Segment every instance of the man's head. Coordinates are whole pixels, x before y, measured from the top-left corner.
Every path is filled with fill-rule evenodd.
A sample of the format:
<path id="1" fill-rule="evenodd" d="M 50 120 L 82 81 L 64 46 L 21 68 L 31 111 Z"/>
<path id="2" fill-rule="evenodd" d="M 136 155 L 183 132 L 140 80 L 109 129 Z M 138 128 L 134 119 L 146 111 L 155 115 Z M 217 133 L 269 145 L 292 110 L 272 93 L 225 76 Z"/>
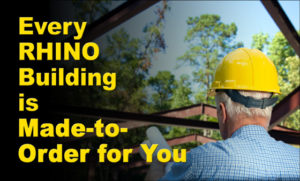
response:
<path id="1" fill-rule="evenodd" d="M 272 110 L 272 106 L 269 106 L 263 109 L 259 108 L 249 108 L 237 102 L 232 101 L 231 98 L 224 92 L 220 91 L 215 94 L 215 99 L 220 130 L 221 134 L 224 139 L 229 138 L 236 129 L 245 125 L 259 125 L 265 127 L 267 130 L 271 116 Z M 260 99 L 267 98 L 271 97 L 271 93 L 266 92 L 248 91 L 239 91 L 240 94 L 244 96 L 252 97 L 256 99 Z"/>
<path id="2" fill-rule="evenodd" d="M 267 129 L 271 117 L 272 107 L 277 100 L 277 98 L 271 98 L 273 94 L 280 94 L 280 89 L 278 83 L 278 77 L 276 68 L 272 61 L 260 51 L 256 49 L 239 48 L 225 56 L 221 62 L 217 67 L 214 80 L 211 86 L 211 91 L 215 93 L 215 97 L 218 114 L 219 125 L 222 136 L 225 139 L 231 136 L 234 131 L 242 126 L 251 124 L 263 126 Z"/>

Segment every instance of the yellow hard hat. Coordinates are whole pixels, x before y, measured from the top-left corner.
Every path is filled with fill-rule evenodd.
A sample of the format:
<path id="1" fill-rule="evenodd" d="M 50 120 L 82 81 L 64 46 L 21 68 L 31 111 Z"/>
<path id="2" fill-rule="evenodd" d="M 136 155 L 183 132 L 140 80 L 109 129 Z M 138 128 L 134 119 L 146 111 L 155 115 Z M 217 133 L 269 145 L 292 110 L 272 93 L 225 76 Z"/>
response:
<path id="1" fill-rule="evenodd" d="M 278 76 L 276 68 L 272 62 L 266 55 L 257 49 L 239 48 L 225 56 L 221 62 L 217 67 L 213 83 L 212 83 L 210 91 L 214 92 L 219 89 L 225 90 L 227 89 L 238 90 L 242 90 L 259 91 L 275 93 L 280 94 L 280 88 L 278 84 Z"/>

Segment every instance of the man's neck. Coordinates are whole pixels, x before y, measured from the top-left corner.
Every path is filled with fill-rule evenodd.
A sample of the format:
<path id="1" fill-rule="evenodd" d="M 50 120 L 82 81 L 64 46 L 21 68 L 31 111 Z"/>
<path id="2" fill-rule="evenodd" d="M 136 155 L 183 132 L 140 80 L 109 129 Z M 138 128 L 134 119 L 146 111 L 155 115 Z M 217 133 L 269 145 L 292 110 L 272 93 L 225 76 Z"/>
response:
<path id="1" fill-rule="evenodd" d="M 249 125 L 256 125 L 264 127 L 267 131 L 269 123 L 269 122 L 266 118 L 262 117 L 258 117 L 250 118 L 241 116 L 237 116 L 235 120 L 230 121 L 231 124 L 227 127 L 228 138 L 231 137 L 234 132 L 238 129 L 244 126 Z"/>

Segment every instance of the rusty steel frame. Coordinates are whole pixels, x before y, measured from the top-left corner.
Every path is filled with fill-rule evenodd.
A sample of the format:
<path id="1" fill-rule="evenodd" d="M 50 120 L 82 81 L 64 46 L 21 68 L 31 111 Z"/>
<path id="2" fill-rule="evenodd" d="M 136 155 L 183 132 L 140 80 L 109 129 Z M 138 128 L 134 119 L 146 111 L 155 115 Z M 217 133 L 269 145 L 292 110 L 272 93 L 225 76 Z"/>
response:
<path id="1" fill-rule="evenodd" d="M 213 117 L 217 117 L 217 113 L 215 107 L 207 104 L 196 104 L 194 105 L 193 105 L 176 109 L 155 113 L 152 115 L 157 115 L 166 117 L 181 118 L 185 118 L 193 116 L 195 116 L 203 114 Z M 138 127 L 147 126 L 152 124 L 154 123 L 148 122 L 134 122 L 134 121 L 129 123 L 127 122 L 120 123 L 118 124 L 122 127 L 126 127 L 129 129 L 137 128 Z M 217 126 L 216 124 L 215 128 Z"/>
<path id="2" fill-rule="evenodd" d="M 179 118 L 180 117 L 172 117 L 162 116 L 155 114 L 146 114 L 126 112 L 117 111 L 113 110 L 101 109 L 90 108 L 70 106 L 60 106 L 56 105 L 50 107 L 46 112 L 53 114 L 59 115 L 84 117 L 93 118 L 112 121 L 130 121 L 155 124 L 167 125 L 180 126 L 184 126 L 190 128 L 199 128 L 214 129 L 218 129 L 218 124 L 213 122 L 208 122 L 199 120 Z M 201 113 L 200 111 L 198 115 Z"/>
<path id="3" fill-rule="evenodd" d="M 124 127 L 135 128 L 152 124 L 164 124 L 178 126 L 184 126 L 194 128 L 218 129 L 218 124 L 216 123 L 187 119 L 182 119 L 184 118 L 197 115 L 204 114 L 214 117 L 216 117 L 216 109 L 212 106 L 201 104 L 191 106 L 149 115 L 134 113 L 128 113 L 117 111 L 98 109 L 82 108 L 65 106 L 61 109 L 51 110 L 57 113 L 66 113 L 77 116 L 99 118 L 100 116 L 105 119 L 117 121 L 127 121 L 119 124 Z M 85 41 L 90 41 L 95 39 L 151 6 L 160 1 L 161 0 L 129 0 L 97 20 L 88 26 L 82 40 Z M 277 128 L 277 130 L 271 130 L 270 134 L 281 139 L 285 136 L 292 136 L 291 138 L 292 142 L 296 142 L 294 138 L 299 138 L 299 132 L 295 132 L 278 130 L 277 124 L 292 113 L 299 108 L 300 103 L 300 98 L 299 87 L 298 87 L 278 104 L 274 107 L 270 124 L 270 129 Z M 300 55 L 300 39 L 296 31 L 285 13 L 278 2 L 279 1 L 267 1 L 261 0 L 262 3 L 298 55 Z"/>
<path id="4" fill-rule="evenodd" d="M 103 116 L 111 120 L 113 119 L 117 121 L 122 120 L 127 122 L 118 123 L 122 127 L 135 128 L 155 123 L 158 124 L 166 124 L 197 127 L 197 126 L 218 128 L 218 124 L 194 120 L 182 119 L 184 118 L 201 114 L 205 114 L 216 118 L 216 110 L 214 107 L 201 104 L 192 106 L 149 115 L 145 115 L 133 113 L 126 113 L 107 110 L 94 110 L 90 111 L 85 109 L 85 116 L 98 118 Z M 135 15 L 151 6 L 161 0 L 149 1 L 135 0 L 137 1 L 129 1 L 92 23 L 88 28 L 82 40 L 85 41 L 90 41 L 97 38 Z M 276 126 L 279 123 L 285 118 L 298 109 L 300 104 L 299 94 L 299 87 L 298 87 L 278 104 L 274 107 L 270 123 L 269 132 L 272 137 L 290 143 L 299 144 L 300 136 L 299 131 L 295 132 L 287 129 Z M 268 1 L 260 0 L 278 26 L 299 57 L 300 55 L 300 39 L 292 24 L 279 4 L 278 1 Z M 188 136 L 188 139 L 182 138 L 173 139 L 177 143 L 194 139 L 193 136 Z M 145 161 L 133 163 L 133 167 L 140 166 L 145 166 Z M 77 115 L 83 112 L 79 107 L 73 114 Z M 94 177 L 94 169 L 92 175 L 89 171 L 89 179 Z M 171 140 L 169 140 L 168 144 L 172 145 Z"/>
<path id="5" fill-rule="evenodd" d="M 191 106 L 148 115 L 137 113 L 133 113 L 110 110 L 77 107 L 63 106 L 51 106 L 51 108 L 46 110 L 53 114 L 84 117 L 96 118 L 97 119 L 101 118 L 105 120 L 116 121 L 126 121 L 118 124 L 121 127 L 126 127 L 135 128 L 152 124 L 163 124 L 177 126 L 181 126 L 193 128 L 218 129 L 218 123 L 189 119 L 184 119 L 184 116 L 188 117 L 202 114 L 206 114 L 211 116 L 216 117 L 216 109 L 212 106 L 204 104 L 199 104 Z M 286 117 L 299 108 L 300 101 L 299 100 L 300 90 L 300 86 L 299 86 L 274 107 L 272 115 L 273 118 L 271 119 L 273 128 L 276 128 L 274 126 Z M 275 139 L 284 141 L 288 143 L 295 144 L 299 144 L 300 136 L 300 131 L 290 131 L 287 129 L 281 128 L 283 129 L 278 128 L 275 130 L 270 130 L 269 132 Z M 94 137 L 94 134 L 90 134 L 89 137 Z"/>
<path id="6" fill-rule="evenodd" d="M 295 89 L 288 95 L 282 100 L 273 108 L 272 117 L 270 123 L 269 129 L 271 129 L 278 124 L 287 117 L 299 108 L 300 104 L 300 86 L 299 86 Z"/>

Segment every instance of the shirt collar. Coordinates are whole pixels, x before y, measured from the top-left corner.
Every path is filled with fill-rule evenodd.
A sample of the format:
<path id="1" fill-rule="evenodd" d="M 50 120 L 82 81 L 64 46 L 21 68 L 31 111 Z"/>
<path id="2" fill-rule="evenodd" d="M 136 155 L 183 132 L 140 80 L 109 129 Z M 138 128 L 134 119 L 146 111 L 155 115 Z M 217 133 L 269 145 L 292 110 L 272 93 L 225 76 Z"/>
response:
<path id="1" fill-rule="evenodd" d="M 259 137 L 268 135 L 268 133 L 265 129 L 264 127 L 256 125 L 247 125 L 245 126 L 244 126 L 238 129 L 232 134 L 231 138 L 238 137 L 243 137 L 243 136 L 255 138 L 253 137 Z"/>

